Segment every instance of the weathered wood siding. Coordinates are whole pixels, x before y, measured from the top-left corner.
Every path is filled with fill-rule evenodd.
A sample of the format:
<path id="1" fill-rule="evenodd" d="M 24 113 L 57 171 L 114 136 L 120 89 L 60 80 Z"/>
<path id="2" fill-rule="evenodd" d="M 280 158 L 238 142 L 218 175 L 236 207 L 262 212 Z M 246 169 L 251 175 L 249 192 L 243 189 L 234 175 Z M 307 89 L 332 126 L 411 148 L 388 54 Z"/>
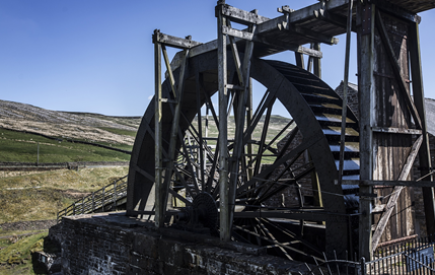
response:
<path id="1" fill-rule="evenodd" d="M 412 128 L 411 117 L 403 93 L 401 93 L 398 81 L 394 76 L 392 65 L 388 57 L 387 49 L 381 38 L 380 33 L 376 29 L 375 34 L 374 67 L 373 72 L 374 76 L 375 102 L 375 109 L 374 126 L 381 128 L 392 128 L 407 129 Z M 400 134 L 373 132 L 373 162 L 374 166 L 373 175 L 373 180 L 397 180 L 408 157 L 412 144 L 412 136 L 408 134 Z M 403 189 L 392 215 L 382 236 L 381 241 L 382 242 L 414 234 L 414 220 L 411 206 L 412 202 L 410 193 L 408 189 Z M 400 66 L 401 73 L 406 82 L 407 93 L 409 93 L 409 74 L 407 41 L 408 33 L 408 28 L 406 23 L 383 13 L 382 12 L 381 16 L 384 22 L 389 38 L 391 42 L 395 57 Z M 386 197 L 381 203 L 378 199 L 378 204 L 387 202 L 394 188 L 376 188 L 378 196 Z M 375 215 L 374 222 L 377 223 L 379 219 L 379 215 Z M 411 176 L 408 176 L 407 180 L 411 180 Z"/>

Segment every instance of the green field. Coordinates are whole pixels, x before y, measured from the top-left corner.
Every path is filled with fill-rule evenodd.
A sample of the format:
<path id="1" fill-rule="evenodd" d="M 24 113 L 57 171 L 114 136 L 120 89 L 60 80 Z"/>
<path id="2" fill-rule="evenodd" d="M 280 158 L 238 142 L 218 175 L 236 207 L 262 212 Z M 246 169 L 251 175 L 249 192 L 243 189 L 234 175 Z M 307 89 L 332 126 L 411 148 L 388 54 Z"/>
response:
<path id="1" fill-rule="evenodd" d="M 45 242 L 44 244 L 44 239 L 48 234 L 48 230 L 41 230 L 37 231 L 24 231 L 8 232 L 0 231 L 0 247 L 2 248 L 0 251 L 0 274 L 7 275 L 32 274 L 44 274 L 42 270 L 38 270 L 38 268 L 34 268 L 32 261 L 32 257 L 31 253 L 39 251 L 44 251 L 49 252 L 53 251 L 53 246 Z"/>
<path id="2" fill-rule="evenodd" d="M 37 162 L 37 150 L 39 142 L 39 163 L 67 162 L 118 161 L 129 161 L 131 155 L 111 150 L 90 145 L 53 140 L 37 135 L 12 131 L 4 129 L 0 129 L 0 162 Z M 131 151 L 132 146 L 117 144 L 112 144 L 115 147 L 122 149 Z M 101 143 L 101 144 L 110 146 L 111 144 L 107 144 Z"/>

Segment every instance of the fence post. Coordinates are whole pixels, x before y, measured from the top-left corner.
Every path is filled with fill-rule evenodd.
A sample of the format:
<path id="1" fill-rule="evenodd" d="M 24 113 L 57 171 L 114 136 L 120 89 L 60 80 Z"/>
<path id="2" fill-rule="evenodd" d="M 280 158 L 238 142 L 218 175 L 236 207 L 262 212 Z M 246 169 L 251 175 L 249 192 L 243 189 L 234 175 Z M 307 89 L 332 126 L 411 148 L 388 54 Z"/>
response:
<path id="1" fill-rule="evenodd" d="M 95 210 L 95 206 L 94 195 L 96 193 L 92 192 L 92 212 L 96 211 Z"/>
<path id="2" fill-rule="evenodd" d="M 75 217 L 76 212 L 75 214 L 75 203 L 74 201 L 73 208 L 73 214 Z"/>
<path id="3" fill-rule="evenodd" d="M 104 212 L 105 198 L 105 187 L 103 187 L 102 193 L 103 191 L 102 202 L 102 212 Z"/>
<path id="4" fill-rule="evenodd" d="M 361 275 L 365 275 L 367 274 L 366 271 L 366 266 L 365 259 L 363 256 L 360 261 L 361 267 Z"/>
<path id="5" fill-rule="evenodd" d="M 117 209 L 117 193 L 116 189 L 117 185 L 117 181 L 115 181 L 114 184 L 114 192 L 113 201 L 115 209 L 116 212 Z"/>
<path id="6" fill-rule="evenodd" d="M 85 214 L 84 203 L 84 197 L 82 197 L 82 214 Z"/>

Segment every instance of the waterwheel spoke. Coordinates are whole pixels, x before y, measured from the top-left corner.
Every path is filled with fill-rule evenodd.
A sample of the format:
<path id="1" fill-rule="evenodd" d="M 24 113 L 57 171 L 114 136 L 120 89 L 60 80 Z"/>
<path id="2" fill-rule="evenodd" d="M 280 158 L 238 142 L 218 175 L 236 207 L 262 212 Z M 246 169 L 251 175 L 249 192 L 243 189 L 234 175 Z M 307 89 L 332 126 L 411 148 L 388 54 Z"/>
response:
<path id="1" fill-rule="evenodd" d="M 305 246 L 309 248 L 314 252 L 315 252 L 319 255 L 321 255 L 322 254 L 320 249 L 309 242 L 306 241 L 299 236 L 292 232 L 286 228 L 265 218 L 261 218 L 262 221 L 273 227 L 289 237 L 296 240 L 301 243 Z"/>
<path id="2" fill-rule="evenodd" d="M 278 242 L 278 241 L 275 237 L 264 225 L 259 218 L 255 218 L 255 220 L 257 223 L 257 225 L 263 233 L 263 235 L 269 237 L 275 244 L 276 246 L 276 243 L 285 244 Z M 292 261 L 293 259 L 283 247 L 284 246 L 278 245 L 277 246 L 284 254 L 288 259 Z"/>
<path id="3" fill-rule="evenodd" d="M 289 163 L 281 172 L 277 178 L 272 180 L 273 181 L 279 181 L 282 177 L 288 170 L 289 174 L 293 177 L 287 184 L 280 184 L 274 189 L 270 192 L 268 191 L 274 187 L 274 185 L 273 184 L 269 184 L 268 188 L 262 192 L 262 195 L 255 201 L 259 203 L 260 203 L 268 199 L 274 195 L 280 192 L 284 189 L 290 186 L 291 183 L 297 183 L 298 180 L 310 173 L 314 170 L 314 166 L 310 164 L 303 165 L 306 166 L 311 165 L 311 167 L 310 167 L 301 173 L 296 176 L 295 176 L 293 172 L 290 168 L 293 163 Z M 296 160 L 297 158 L 293 159 Z"/>
<path id="4" fill-rule="evenodd" d="M 263 148 L 264 146 L 268 131 L 272 108 L 268 108 L 268 109 L 263 127 L 262 135 L 261 136 L 260 143 L 257 154 L 256 158 L 254 171 L 254 175 L 257 175 L 259 171 L 261 162 L 262 161 L 262 157 L 264 150 Z"/>
<path id="5" fill-rule="evenodd" d="M 248 230 L 242 227 L 236 225 L 235 228 L 239 230 L 248 234 L 250 234 L 259 238 L 263 240 L 284 248 L 302 255 L 305 256 L 313 256 L 303 251 L 290 246 L 271 239 L 255 232 Z M 323 262 L 324 260 L 320 258 L 316 257 L 314 257 L 318 260 Z"/>
<path id="6" fill-rule="evenodd" d="M 299 156 L 307 149 L 317 142 L 317 140 L 310 140 L 299 145 L 293 150 L 289 153 L 281 157 L 276 159 L 275 163 L 273 164 L 257 175 L 250 181 L 246 183 L 237 190 L 239 195 L 244 191 L 258 183 L 258 181 L 261 181 L 269 179 L 268 178 L 273 172 L 275 170 L 280 166 L 284 164 L 289 160 L 291 159 L 295 159 Z"/>
<path id="7" fill-rule="evenodd" d="M 204 144 L 202 129 L 202 125 L 201 98 L 201 88 L 202 88 L 200 83 L 203 83 L 203 74 L 201 73 L 197 73 L 196 78 L 196 101 L 197 115 L 198 131 L 197 136 L 200 140 L 197 140 L 199 150 L 200 162 L 201 181 L 202 185 L 202 190 L 205 190 L 205 177 L 204 172 L 205 168 L 204 151 L 203 143 Z M 184 115 L 183 113 L 183 117 L 185 117 Z"/>

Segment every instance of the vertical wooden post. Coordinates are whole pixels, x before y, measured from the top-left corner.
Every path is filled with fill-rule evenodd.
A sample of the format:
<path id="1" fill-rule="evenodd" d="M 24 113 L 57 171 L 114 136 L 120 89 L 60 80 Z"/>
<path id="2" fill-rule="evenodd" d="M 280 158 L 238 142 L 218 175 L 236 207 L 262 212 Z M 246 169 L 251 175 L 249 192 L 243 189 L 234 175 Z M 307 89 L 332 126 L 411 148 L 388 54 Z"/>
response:
<path id="1" fill-rule="evenodd" d="M 314 58 L 314 73 L 317 77 L 322 78 L 321 69 L 321 59 L 319 58 Z M 320 51 L 321 50 L 320 43 L 313 43 L 313 46 L 314 50 Z"/>
<path id="2" fill-rule="evenodd" d="M 155 226 L 159 228 L 159 227 L 163 226 L 164 220 L 164 212 L 163 203 L 161 200 L 163 191 L 162 158 L 162 130 L 161 126 L 162 114 L 162 98 L 161 75 L 161 44 L 154 40 L 155 78 L 155 94 L 154 98 L 155 106 L 154 122 L 155 130 Z M 158 35 L 157 34 L 158 30 L 154 30 L 154 36 Z"/>
<path id="3" fill-rule="evenodd" d="M 304 60 L 303 54 L 301 53 L 295 52 L 295 56 L 296 64 L 297 66 L 305 69 Z"/>
<path id="4" fill-rule="evenodd" d="M 421 120 L 423 140 L 419 153 L 419 158 L 422 176 L 427 174 L 430 172 L 431 162 L 430 150 L 427 130 L 425 106 L 424 103 L 424 92 L 423 85 L 419 39 L 419 34 L 418 23 L 416 22 L 410 24 L 408 41 L 410 50 L 412 84 L 412 88 L 414 97 L 414 101 L 416 108 Z M 423 188 L 423 193 L 426 223 L 427 235 L 431 235 L 435 234 L 435 216 L 434 193 L 433 188 Z M 424 180 L 428 180 L 433 181 L 433 176 L 431 175 Z"/>
<path id="5" fill-rule="evenodd" d="M 373 105 L 374 101 L 373 71 L 374 59 L 374 33 L 375 5 L 366 2 L 362 3 L 358 1 L 357 22 L 358 32 L 358 73 L 360 117 L 360 180 L 373 180 L 373 150 L 372 152 L 373 141 L 372 124 L 374 115 L 373 113 L 374 109 Z M 371 222 L 371 216 L 370 212 L 371 206 L 371 202 L 369 198 L 360 197 L 359 213 L 361 213 L 359 221 L 359 257 L 363 257 L 369 261 L 371 260 L 372 251 L 371 247 L 372 241 Z M 360 194 L 370 194 L 373 192 L 372 187 L 360 185 Z"/>
<path id="6" fill-rule="evenodd" d="M 228 160 L 227 137 L 227 73 L 226 35 L 222 31 L 222 27 L 226 25 L 226 20 L 221 13 L 223 2 L 218 2 L 217 8 L 218 20 L 218 58 L 219 102 L 219 163 L 220 171 L 219 175 L 220 199 L 220 239 L 225 242 L 230 240 L 230 236 L 231 230 L 229 220 L 230 212 L 229 214 L 228 195 Z"/>
<path id="7" fill-rule="evenodd" d="M 348 89 L 349 67 L 350 59 L 351 34 L 352 26 L 352 13 L 353 1 L 349 1 L 348 7 L 348 11 L 346 43 L 345 63 L 344 74 L 343 86 L 342 119 L 341 127 L 340 146 L 340 152 L 339 173 L 338 180 L 340 186 L 343 175 L 344 158 L 345 140 L 346 127 L 347 109 L 348 99 L 347 95 Z"/>

